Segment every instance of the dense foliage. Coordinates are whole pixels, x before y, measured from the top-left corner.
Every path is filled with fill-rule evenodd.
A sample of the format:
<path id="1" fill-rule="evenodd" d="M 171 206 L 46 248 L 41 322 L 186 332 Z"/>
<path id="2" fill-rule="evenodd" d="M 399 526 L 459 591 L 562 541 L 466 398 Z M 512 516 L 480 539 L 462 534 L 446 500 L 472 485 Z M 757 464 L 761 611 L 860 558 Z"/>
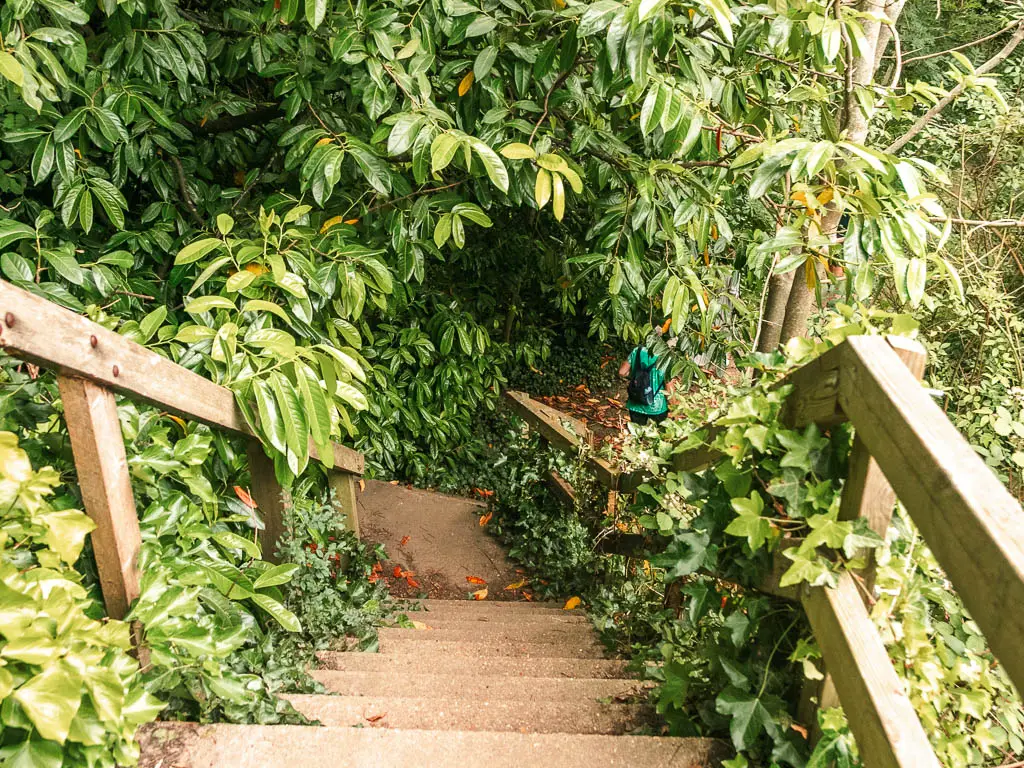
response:
<path id="1" fill-rule="evenodd" d="M 212 5 L 177 0 L 9 0 L 0 7 L 0 271 L 4 279 L 77 311 L 234 390 L 293 498 L 283 566 L 270 567 L 255 542 L 261 513 L 247 502 L 244 450 L 223 435 L 124 403 L 121 413 L 144 534 L 145 591 L 135 610 L 154 653 L 141 681 L 182 717 L 276 722 L 297 717 L 272 697 L 282 687 L 308 689 L 303 660 L 333 630 L 350 629 L 370 643 L 380 598 L 367 580 L 369 556 L 332 521 L 324 479 L 307 448 L 342 440 L 366 452 L 372 472 L 450 488 L 494 486 L 503 502 L 494 524 L 553 590 L 588 594 L 624 643 L 666 661 L 657 705 L 674 729 L 728 730 L 751 757 L 794 761 L 799 747 L 782 711 L 795 683 L 788 657 L 812 670 L 814 652 L 795 616 L 683 572 L 699 561 L 739 576 L 786 530 L 820 536 L 832 549 L 869 543 L 833 519 L 846 438 L 778 431 L 771 420 L 779 403 L 761 390 L 733 394 L 732 428 L 750 430 L 750 451 L 703 478 L 665 478 L 629 522 L 673 541 L 654 569 L 594 556 L 591 527 L 551 514 L 536 482 L 550 462 L 494 416 L 500 388 L 510 383 L 538 393 L 610 382 L 617 360 L 655 324 L 671 317 L 672 352 L 659 348 L 673 375 L 699 381 L 754 348 L 774 353 L 779 336 L 802 332 L 814 299 L 914 312 L 933 357 L 928 384 L 946 391 L 947 412 L 998 473 L 1019 492 L 1024 465 L 1019 214 L 1024 69 L 1014 49 L 1024 35 L 1018 7 L 995 0 L 954 0 L 954 12 L 922 1 L 838 3 L 815 0 L 578 0 L 237 0 Z M 1016 710 L 953 595 L 937 587 L 935 565 L 904 524 L 880 550 L 882 583 L 903 585 L 886 606 L 893 644 L 915 696 L 936 698 L 934 713 L 920 709 L 948 763 L 978 762 L 1002 749 L 1018 752 Z M 57 468 L 62 511 L 79 503 L 53 375 L 4 358 L 0 428 L 13 432 L 35 466 Z M 828 581 L 837 566 L 809 548 L 794 553 L 793 580 Z M 853 753 L 839 715 L 828 713 L 824 756 L 847 765 Z M 680 617 L 658 606 L 666 571 L 690 592 Z M 74 579 L 99 604 L 88 548 Z M 1007 47 L 996 75 L 975 68 Z M 907 130 L 953 90 L 958 99 Z M 33 744 L 12 724 L 4 745 Z M 646 445 L 632 457 L 645 464 L 662 449 Z M 773 517 L 776 503 L 794 507 L 785 525 Z M 688 437 L 670 429 L 660 445 Z"/>

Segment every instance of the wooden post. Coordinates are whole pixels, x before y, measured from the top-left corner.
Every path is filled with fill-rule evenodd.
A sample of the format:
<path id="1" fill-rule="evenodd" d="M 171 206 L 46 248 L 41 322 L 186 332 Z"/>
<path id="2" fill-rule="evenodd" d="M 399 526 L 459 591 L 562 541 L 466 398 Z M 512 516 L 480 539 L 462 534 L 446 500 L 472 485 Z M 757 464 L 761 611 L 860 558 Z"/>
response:
<path id="1" fill-rule="evenodd" d="M 274 463 L 266 454 L 261 444 L 256 439 L 249 442 L 247 453 L 252 485 L 252 496 L 262 514 L 264 528 L 259 537 L 264 560 L 274 563 L 279 563 L 276 548 L 285 528 L 285 509 L 289 502 L 286 490 L 278 483 L 274 468 Z"/>
<path id="2" fill-rule="evenodd" d="M 861 438 L 856 435 L 849 459 L 847 478 L 845 482 L 838 519 L 846 521 L 864 517 L 873 531 L 884 538 L 889 527 L 896 502 L 896 494 Z M 805 681 L 798 707 L 798 717 L 809 726 L 813 742 L 821 736 L 817 725 L 816 710 L 820 708 L 832 708 L 840 705 L 833 679 L 826 669 L 823 681 Z M 918 382 L 923 379 L 927 355 L 923 347 L 917 343 L 901 337 L 888 337 L 887 341 Z M 869 553 L 867 567 L 858 573 L 865 590 L 870 594 L 874 581 L 873 553 Z"/>
<path id="3" fill-rule="evenodd" d="M 141 546 L 141 535 L 133 496 L 124 443 L 113 393 L 107 389 L 81 378 L 59 375 L 58 381 L 85 509 L 97 526 L 91 535 L 103 595 L 108 615 L 116 619 L 122 619 L 139 593 L 138 557 Z"/>
<path id="4" fill-rule="evenodd" d="M 329 476 L 330 485 L 335 494 L 335 503 L 338 510 L 344 515 L 346 528 L 353 533 L 357 538 L 361 538 L 356 487 L 357 481 L 356 476 L 350 473 L 341 471 L 330 471 Z"/>

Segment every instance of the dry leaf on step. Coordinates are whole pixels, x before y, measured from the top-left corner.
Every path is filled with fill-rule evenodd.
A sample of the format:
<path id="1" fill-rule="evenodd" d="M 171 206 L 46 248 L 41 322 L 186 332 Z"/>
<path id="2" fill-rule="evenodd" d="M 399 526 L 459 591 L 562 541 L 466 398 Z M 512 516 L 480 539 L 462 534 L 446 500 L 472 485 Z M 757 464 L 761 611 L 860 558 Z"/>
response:
<path id="1" fill-rule="evenodd" d="M 488 589 L 485 587 L 473 593 L 473 598 L 478 601 L 486 599 L 488 595 Z"/>
<path id="2" fill-rule="evenodd" d="M 563 610 L 574 610 L 579 606 L 581 602 L 581 598 L 577 596 L 573 596 L 567 600 L 563 607 Z"/>

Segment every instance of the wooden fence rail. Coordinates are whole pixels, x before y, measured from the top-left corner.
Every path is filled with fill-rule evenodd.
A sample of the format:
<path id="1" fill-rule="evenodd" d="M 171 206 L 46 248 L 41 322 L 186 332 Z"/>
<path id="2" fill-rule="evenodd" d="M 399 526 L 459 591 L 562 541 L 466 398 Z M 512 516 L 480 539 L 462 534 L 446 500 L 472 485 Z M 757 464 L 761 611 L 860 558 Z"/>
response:
<path id="1" fill-rule="evenodd" d="M 789 375 L 782 383 L 794 386 L 783 412 L 783 422 L 794 429 L 814 423 L 824 427 L 850 420 L 856 433 L 840 514 L 844 520 L 864 516 L 879 534 L 888 527 L 897 495 L 916 524 L 1018 690 L 1024 690 L 1024 511 L 920 385 L 926 358 L 924 347 L 905 339 L 864 336 L 850 338 Z M 831 675 L 816 695 L 822 704 L 833 690 L 845 709 L 867 767 L 876 768 L 936 768 L 939 764 L 868 613 L 853 575 L 845 574 L 837 588 L 808 588 L 782 593 L 801 600 Z M 705 445 L 674 455 L 673 470 L 692 471 L 707 467 L 722 456 Z M 509 393 L 519 413 L 545 435 L 554 434 L 551 412 L 531 407 L 528 395 Z M 611 466 L 597 476 L 613 480 L 609 487 L 623 492 L 647 478 L 619 474 Z M 550 442 L 570 450 L 580 443 L 562 439 Z M 870 586 L 871 567 L 857 577 Z M 709 442 L 717 428 L 706 424 Z M 763 588 L 780 594 L 770 583 Z"/>
<path id="2" fill-rule="evenodd" d="M 238 407 L 233 392 L 73 312 L 0 280 L 0 348 L 15 356 L 56 371 L 85 509 L 97 526 L 92 537 L 104 599 L 109 616 L 121 619 L 139 593 L 137 561 L 141 540 L 124 445 L 113 393 L 117 392 L 176 414 L 249 439 L 248 457 L 252 476 L 252 495 L 263 515 L 265 527 L 260 539 L 265 558 L 273 560 L 278 539 L 283 529 L 283 488 L 277 483 L 272 464 Z M 359 535 L 354 483 L 366 466 L 362 454 L 334 443 L 329 472 L 339 508 L 351 530 Z M 311 442 L 310 456 L 321 459 Z"/>

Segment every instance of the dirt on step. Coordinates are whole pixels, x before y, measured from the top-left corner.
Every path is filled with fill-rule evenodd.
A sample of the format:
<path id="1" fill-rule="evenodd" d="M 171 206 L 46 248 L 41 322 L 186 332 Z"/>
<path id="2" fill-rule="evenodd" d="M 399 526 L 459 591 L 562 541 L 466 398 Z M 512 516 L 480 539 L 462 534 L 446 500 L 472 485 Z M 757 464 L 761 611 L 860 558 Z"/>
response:
<path id="1" fill-rule="evenodd" d="M 379 577 L 387 582 L 392 596 L 413 598 L 464 599 L 486 587 L 486 601 L 514 601 L 523 599 L 523 588 L 505 589 L 510 585 L 522 582 L 523 578 L 500 546 L 479 522 L 488 511 L 484 505 L 469 499 L 444 495 L 391 483 L 368 480 L 358 495 L 361 531 L 365 541 L 384 545 L 389 559 L 382 563 Z"/>

